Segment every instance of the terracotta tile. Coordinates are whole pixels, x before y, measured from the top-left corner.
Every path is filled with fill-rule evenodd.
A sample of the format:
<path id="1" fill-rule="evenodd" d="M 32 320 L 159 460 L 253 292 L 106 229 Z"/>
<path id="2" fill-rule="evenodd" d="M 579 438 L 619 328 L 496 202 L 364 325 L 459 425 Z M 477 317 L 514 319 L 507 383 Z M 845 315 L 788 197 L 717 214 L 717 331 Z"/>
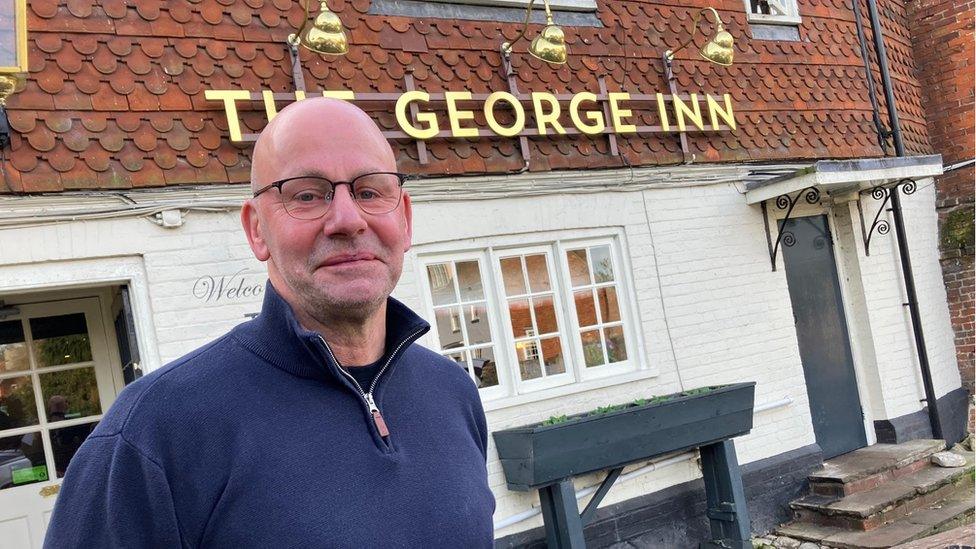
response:
<path id="1" fill-rule="evenodd" d="M 51 192 L 64 190 L 58 173 L 45 163 L 40 163 L 32 172 L 26 172 L 21 174 L 21 184 L 23 192 L 37 193 L 38 192 Z"/>
<path id="2" fill-rule="evenodd" d="M 58 13 L 59 7 L 59 0 L 34 0 L 28 5 L 29 9 L 40 18 L 47 19 L 53 18 Z"/>
<path id="3" fill-rule="evenodd" d="M 127 14 L 127 10 L 125 0 L 100 0 L 100 6 L 108 17 L 115 19 L 123 19 Z"/>
<path id="4" fill-rule="evenodd" d="M 11 164 L 15 169 L 21 172 L 29 172 L 35 169 L 38 163 L 38 155 L 36 150 L 30 147 L 20 147 L 19 149 L 13 150 L 9 156 Z"/>

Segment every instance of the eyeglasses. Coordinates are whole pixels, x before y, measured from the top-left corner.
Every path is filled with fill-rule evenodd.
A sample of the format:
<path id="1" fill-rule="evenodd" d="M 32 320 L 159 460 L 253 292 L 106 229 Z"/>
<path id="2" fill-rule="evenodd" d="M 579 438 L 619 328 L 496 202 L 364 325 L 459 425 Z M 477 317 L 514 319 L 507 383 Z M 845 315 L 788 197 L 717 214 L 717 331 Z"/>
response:
<path id="1" fill-rule="evenodd" d="M 317 219 L 325 215 L 334 200 L 336 186 L 345 184 L 350 186 L 351 196 L 356 204 L 367 214 L 380 215 L 388 213 L 396 209 L 401 200 L 403 183 L 411 177 L 407 174 L 392 172 L 374 172 L 360 175 L 350 181 L 331 181 L 326 178 L 317 176 L 301 176 L 283 179 L 272 183 L 255 192 L 253 196 L 256 197 L 272 188 L 278 189 L 281 202 L 286 212 L 295 219 L 308 220 Z"/>

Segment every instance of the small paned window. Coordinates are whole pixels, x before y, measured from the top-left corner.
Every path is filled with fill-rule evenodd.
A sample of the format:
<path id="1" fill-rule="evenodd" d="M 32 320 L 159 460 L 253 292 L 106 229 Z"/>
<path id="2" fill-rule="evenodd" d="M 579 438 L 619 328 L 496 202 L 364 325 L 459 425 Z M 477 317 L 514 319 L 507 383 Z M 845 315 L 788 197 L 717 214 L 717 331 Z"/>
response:
<path id="1" fill-rule="evenodd" d="M 541 251 L 499 258 L 507 315 L 510 320 L 512 343 L 519 363 L 518 372 L 521 382 L 566 374 L 565 354 L 560 334 L 559 320 L 556 311 L 557 296 L 553 282 L 550 255 L 547 251 Z"/>
<path id="2" fill-rule="evenodd" d="M 623 272 L 615 238 L 603 238 L 586 241 L 558 241 L 517 248 L 499 249 L 487 248 L 454 258 L 433 257 L 424 259 L 426 276 L 423 282 L 429 307 L 436 324 L 437 350 L 466 369 L 482 391 L 483 399 L 511 396 L 637 369 L 634 333 L 635 328 L 629 312 L 632 295 Z"/>
<path id="3" fill-rule="evenodd" d="M 454 261 L 427 265 L 427 273 L 434 314 L 436 330 L 443 354 L 453 359 L 473 377 L 479 387 L 490 387 L 498 384 L 497 376 L 494 372 L 494 356 L 493 341 L 480 268 L 478 260 Z"/>
<path id="4" fill-rule="evenodd" d="M 800 23 L 800 18 L 798 9 L 797 0 L 745 0 L 747 11 L 749 15 L 748 19 L 750 23 L 771 24 L 784 24 L 795 25 Z"/>
<path id="5" fill-rule="evenodd" d="M 620 310 L 618 285 L 615 279 L 615 271 L 609 244 L 584 248 L 572 249 L 566 252 L 567 261 L 569 265 L 574 307 L 585 366 L 589 368 L 621 362 L 627 360 L 627 350 Z"/>

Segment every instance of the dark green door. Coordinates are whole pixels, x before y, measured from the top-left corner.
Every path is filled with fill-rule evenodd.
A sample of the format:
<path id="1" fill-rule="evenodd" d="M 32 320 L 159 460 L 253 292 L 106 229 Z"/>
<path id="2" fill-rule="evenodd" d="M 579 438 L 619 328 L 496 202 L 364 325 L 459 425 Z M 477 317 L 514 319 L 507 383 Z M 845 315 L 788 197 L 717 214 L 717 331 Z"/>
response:
<path id="1" fill-rule="evenodd" d="M 862 412 L 855 375 L 850 343 L 827 218 L 822 215 L 791 219 L 779 225 L 784 233 L 783 250 L 786 273 L 816 441 L 823 451 L 824 460 L 866 446 Z"/>

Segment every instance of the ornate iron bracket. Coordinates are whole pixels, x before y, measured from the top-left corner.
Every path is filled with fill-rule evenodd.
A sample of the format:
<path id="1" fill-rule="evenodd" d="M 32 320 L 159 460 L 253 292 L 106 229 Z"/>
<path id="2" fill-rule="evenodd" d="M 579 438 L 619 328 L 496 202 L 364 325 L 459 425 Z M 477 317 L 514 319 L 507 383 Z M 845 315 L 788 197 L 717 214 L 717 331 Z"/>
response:
<path id="1" fill-rule="evenodd" d="M 865 248 L 865 256 L 870 256 L 870 242 L 875 233 L 882 235 L 887 234 L 891 229 L 889 221 L 881 218 L 882 213 L 890 210 L 887 206 L 891 198 L 891 193 L 896 192 L 900 188 L 904 195 L 912 195 L 917 189 L 917 184 L 915 180 L 908 178 L 899 181 L 890 187 L 877 186 L 868 191 L 863 191 L 859 193 L 857 204 L 863 240 Z M 882 200 L 882 203 L 875 215 L 870 228 L 866 228 L 861 198 L 864 194 L 870 194 L 874 200 Z"/>
<path id="2" fill-rule="evenodd" d="M 792 246 L 796 243 L 796 239 L 792 232 L 777 229 L 777 237 L 774 244 L 771 236 L 766 201 L 762 201 L 761 206 L 772 271 L 776 272 L 776 262 L 779 249 L 781 243 L 786 246 Z M 774 201 L 778 210 L 787 210 L 782 220 L 784 224 L 788 221 L 795 207 L 799 203 L 801 196 L 809 204 L 817 204 L 820 200 L 820 190 L 812 186 L 802 190 L 793 197 L 787 194 L 778 196 Z"/>

